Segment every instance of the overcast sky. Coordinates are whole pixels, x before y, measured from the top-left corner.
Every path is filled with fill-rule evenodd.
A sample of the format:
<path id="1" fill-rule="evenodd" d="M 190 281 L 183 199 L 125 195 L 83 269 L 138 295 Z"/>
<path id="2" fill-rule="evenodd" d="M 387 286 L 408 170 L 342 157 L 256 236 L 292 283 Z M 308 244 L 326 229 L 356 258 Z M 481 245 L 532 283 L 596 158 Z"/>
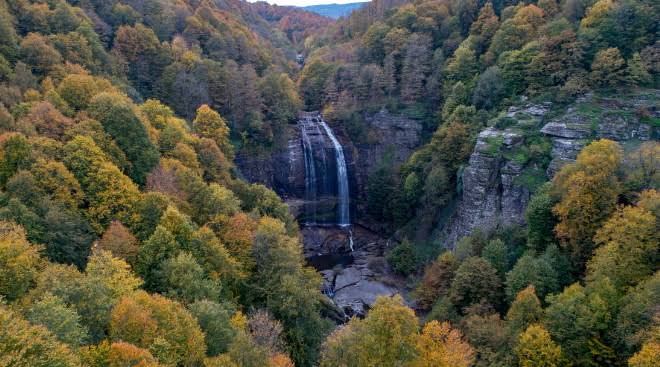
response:
<path id="1" fill-rule="evenodd" d="M 326 4 L 330 4 L 334 3 L 339 4 L 352 3 L 370 1 L 368 0 L 266 0 L 269 4 L 285 5 L 304 6 L 311 5 Z M 254 2 L 258 0 L 249 0 L 247 1 Z"/>

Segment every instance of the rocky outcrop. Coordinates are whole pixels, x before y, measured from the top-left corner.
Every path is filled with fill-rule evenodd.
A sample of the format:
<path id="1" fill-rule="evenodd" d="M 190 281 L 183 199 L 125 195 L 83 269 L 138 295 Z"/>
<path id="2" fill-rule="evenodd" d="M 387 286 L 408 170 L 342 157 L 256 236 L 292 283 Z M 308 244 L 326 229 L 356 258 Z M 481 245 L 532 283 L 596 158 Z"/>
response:
<path id="1" fill-rule="evenodd" d="M 451 246 L 460 238 L 471 233 L 477 227 L 485 228 L 496 226 L 505 218 L 509 223 L 522 223 L 524 210 L 529 198 L 529 190 L 515 183 L 515 178 L 521 174 L 522 167 L 514 162 L 506 160 L 500 152 L 510 150 L 522 142 L 522 135 L 511 131 L 500 131 L 493 128 L 488 128 L 480 133 L 475 148 L 465 169 L 462 176 L 463 188 L 463 194 L 457 210 L 448 227 L 447 243 Z"/>
<path id="2" fill-rule="evenodd" d="M 575 160 L 581 149 L 594 139 L 599 139 L 603 138 L 621 142 L 637 140 L 644 141 L 651 139 L 652 133 L 652 127 L 640 119 L 642 112 L 658 118 L 660 114 L 657 102 L 659 97 L 655 91 L 649 95 L 634 96 L 630 98 L 600 98 L 590 94 L 581 98 L 558 117 L 550 121 L 540 130 L 552 139 L 552 159 L 547 170 L 548 177 L 552 177 L 562 166 Z"/>
<path id="3" fill-rule="evenodd" d="M 390 296 L 404 291 L 404 284 L 401 278 L 393 274 L 384 257 L 385 252 L 390 243 L 373 232 L 361 226 L 353 226 L 351 230 L 334 227 L 304 227 L 301 231 L 303 238 L 305 256 L 309 264 L 313 266 L 319 270 L 324 280 L 323 291 L 347 317 L 355 315 L 363 316 L 379 296 Z M 351 235 L 353 240 L 353 252 L 350 247 Z"/>
<path id="4" fill-rule="evenodd" d="M 509 108 L 505 116 L 508 120 L 505 128 L 490 127 L 480 133 L 468 164 L 462 173 L 462 193 L 455 211 L 442 231 L 445 245 L 452 248 L 460 237 L 470 234 L 476 227 L 485 229 L 512 223 L 524 224 L 524 214 L 530 195 L 529 175 L 540 181 L 550 179 L 562 166 L 575 160 L 581 149 L 595 139 L 605 138 L 625 143 L 624 147 L 629 150 L 642 142 L 659 136 L 658 128 L 649 124 L 650 120 L 660 118 L 660 91 L 643 91 L 636 95 L 606 98 L 587 95 L 553 118 L 546 120 L 551 104 L 529 104 Z M 520 163 L 525 159 L 516 159 L 515 151 L 523 144 L 526 137 L 539 133 L 551 141 L 550 162 L 547 167 L 535 166 L 535 162 Z"/>
<path id="5" fill-rule="evenodd" d="M 447 247 L 453 247 L 459 238 L 470 234 L 475 228 L 492 228 L 502 223 L 513 224 L 524 224 L 524 212 L 530 196 L 530 189 L 517 181 L 523 171 L 523 165 L 512 158 L 512 153 L 524 143 L 525 129 L 534 129 L 549 110 L 551 104 L 529 104 L 522 107 L 511 107 L 505 116 L 510 126 L 506 128 L 489 127 L 481 132 L 478 136 L 475 148 L 462 175 L 462 195 L 456 210 L 445 229 L 445 243 Z"/>

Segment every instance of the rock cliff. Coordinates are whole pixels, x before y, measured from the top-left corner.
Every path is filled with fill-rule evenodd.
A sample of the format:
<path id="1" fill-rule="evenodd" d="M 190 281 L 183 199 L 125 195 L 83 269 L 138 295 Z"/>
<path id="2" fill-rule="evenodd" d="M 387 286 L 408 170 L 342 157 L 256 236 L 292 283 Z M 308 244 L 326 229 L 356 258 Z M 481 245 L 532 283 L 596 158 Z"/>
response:
<path id="1" fill-rule="evenodd" d="M 641 91 L 633 95 L 610 98 L 587 95 L 567 107 L 553 107 L 548 103 L 532 104 L 510 107 L 506 114 L 492 121 L 490 126 L 480 133 L 469 161 L 462 174 L 462 192 L 455 212 L 445 226 L 442 233 L 445 246 L 452 248 L 458 239 L 469 234 L 476 228 L 488 228 L 509 224 L 526 224 L 524 215 L 530 195 L 538 184 L 551 178 L 562 166 L 575 160 L 581 149 L 595 139 L 607 138 L 622 143 L 625 149 L 633 149 L 644 141 L 659 137 L 657 121 L 660 117 L 660 91 Z"/>

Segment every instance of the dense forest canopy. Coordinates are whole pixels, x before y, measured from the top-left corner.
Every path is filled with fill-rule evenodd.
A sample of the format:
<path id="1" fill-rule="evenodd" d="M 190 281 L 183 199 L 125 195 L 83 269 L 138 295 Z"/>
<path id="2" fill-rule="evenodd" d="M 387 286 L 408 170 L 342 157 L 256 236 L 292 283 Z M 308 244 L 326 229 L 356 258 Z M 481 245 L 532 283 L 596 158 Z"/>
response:
<path id="1" fill-rule="evenodd" d="M 537 133 L 525 132 L 523 145 L 511 158 L 532 173 L 525 225 L 475 230 L 450 249 L 426 240 L 461 191 L 461 175 L 482 129 L 511 126 L 506 109 L 524 100 L 553 103 L 553 114 L 588 94 L 618 100 L 642 94 L 658 98 L 660 55 L 660 3 L 649 0 L 476 1 L 472 0 L 376 0 L 336 21 L 296 8 L 233 0 L 0 0 L 0 361 L 6 366 L 205 366 L 465 366 L 657 366 L 660 359 L 660 152 L 658 111 L 638 106 L 633 115 L 651 130 L 651 139 L 625 144 L 606 139 L 586 141 L 575 162 L 563 166 L 550 181 L 545 175 L 552 146 Z M 364 119 L 382 108 L 422 123 L 424 142 L 403 165 L 392 165 L 385 158 L 366 182 L 365 215 L 396 233 L 401 242 L 388 253 L 388 265 L 408 281 L 410 295 L 379 298 L 367 315 L 337 326 L 336 307 L 320 290 L 323 282 L 318 272 L 304 263 L 298 224 L 278 195 L 264 185 L 247 183 L 233 162 L 238 155 L 261 156 L 285 147 L 287 127 L 302 110 L 318 110 L 356 144 L 368 144 L 373 137 Z"/>

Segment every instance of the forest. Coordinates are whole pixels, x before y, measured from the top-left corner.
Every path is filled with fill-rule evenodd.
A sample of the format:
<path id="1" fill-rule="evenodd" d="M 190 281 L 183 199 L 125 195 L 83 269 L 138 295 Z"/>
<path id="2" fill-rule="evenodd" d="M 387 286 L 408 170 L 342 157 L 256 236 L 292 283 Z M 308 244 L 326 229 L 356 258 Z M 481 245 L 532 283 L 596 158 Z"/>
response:
<path id="1" fill-rule="evenodd" d="M 336 20 L 297 8 L 240 0 L 0 0 L 0 365 L 16 367 L 514 367 L 660 366 L 660 2 L 647 0 L 375 0 Z M 318 111 L 338 134 L 349 158 L 360 148 L 381 144 L 371 116 L 382 110 L 420 126 L 420 142 L 402 162 L 394 162 L 390 153 L 381 155 L 351 198 L 361 227 L 370 225 L 392 246 L 384 249 L 384 267 L 406 291 L 377 298 L 364 315 L 348 317 L 323 290 L 327 279 L 306 260 L 302 223 L 276 188 L 247 179 L 238 161 L 263 160 L 286 151 L 301 111 Z M 526 195 L 522 220 L 473 227 L 450 242 L 445 231 L 475 179 L 476 157 L 514 163 L 520 172 L 514 181 Z M 559 139 L 538 131 L 553 118 L 565 121 Z M 514 111 L 530 105 L 548 106 L 541 121 Z M 575 155 L 556 164 L 557 144 L 569 144 Z M 515 145 L 504 140 L 515 135 Z"/>

